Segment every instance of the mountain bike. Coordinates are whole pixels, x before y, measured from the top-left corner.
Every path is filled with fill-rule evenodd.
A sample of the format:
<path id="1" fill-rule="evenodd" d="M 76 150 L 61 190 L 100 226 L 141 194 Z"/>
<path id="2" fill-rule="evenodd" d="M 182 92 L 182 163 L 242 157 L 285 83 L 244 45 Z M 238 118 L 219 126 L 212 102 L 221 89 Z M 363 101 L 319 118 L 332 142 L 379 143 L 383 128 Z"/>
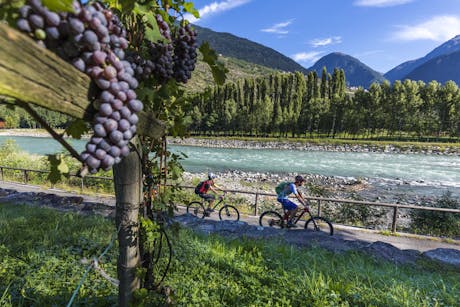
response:
<path id="1" fill-rule="evenodd" d="M 190 202 L 187 206 L 187 213 L 198 217 L 199 218 L 203 218 L 206 216 L 210 216 L 211 212 L 213 212 L 222 202 L 223 204 L 219 211 L 218 210 L 219 219 L 223 221 L 227 220 L 230 221 L 239 221 L 239 216 L 240 218 L 239 212 L 236 207 L 224 203 L 226 193 L 219 197 L 219 201 L 215 203 L 215 204 L 211 210 L 205 209 L 205 204 L 204 206 L 206 200 L 198 201 L 194 201 Z"/>
<path id="2" fill-rule="evenodd" d="M 321 232 L 325 233 L 329 235 L 333 235 L 333 227 L 331 222 L 327 219 L 323 217 L 317 216 L 312 216 L 309 206 L 304 206 L 303 210 L 299 210 L 296 214 L 292 219 L 292 224 L 297 224 L 305 214 L 308 214 L 309 218 L 305 223 L 304 228 L 312 231 Z M 283 209 L 284 213 L 283 215 L 275 211 L 267 211 L 263 212 L 260 216 L 259 221 L 260 226 L 267 227 L 280 228 L 289 228 L 288 223 L 288 211 Z"/>

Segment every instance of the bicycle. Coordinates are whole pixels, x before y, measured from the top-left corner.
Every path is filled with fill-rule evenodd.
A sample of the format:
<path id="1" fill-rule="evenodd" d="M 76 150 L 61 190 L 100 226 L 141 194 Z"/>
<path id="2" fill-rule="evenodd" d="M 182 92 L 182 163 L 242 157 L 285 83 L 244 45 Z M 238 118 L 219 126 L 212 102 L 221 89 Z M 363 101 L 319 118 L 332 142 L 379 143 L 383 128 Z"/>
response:
<path id="1" fill-rule="evenodd" d="M 317 216 L 312 216 L 309 206 L 304 206 L 303 210 L 299 210 L 296 214 L 292 219 L 292 223 L 296 224 L 307 212 L 310 217 L 305 223 L 304 228 L 310 230 L 319 232 L 323 232 L 332 236 L 334 231 L 332 224 L 329 220 L 323 217 Z M 275 211 L 267 211 L 263 212 L 260 216 L 259 221 L 260 226 L 266 227 L 283 228 L 289 228 L 288 223 L 288 214 L 287 210 L 283 209 L 284 213 L 283 216 Z"/>
<path id="2" fill-rule="evenodd" d="M 199 218 L 203 218 L 210 215 L 216 208 L 218 206 L 224 201 L 226 193 L 219 197 L 219 201 L 212 207 L 210 213 L 208 209 L 205 209 L 204 202 L 207 200 L 198 201 L 194 201 L 190 202 L 187 206 L 187 213 L 198 217 Z M 225 221 L 223 220 L 234 221 L 239 221 L 240 214 L 236 207 L 224 203 L 222 207 L 218 212 L 220 220 Z"/>

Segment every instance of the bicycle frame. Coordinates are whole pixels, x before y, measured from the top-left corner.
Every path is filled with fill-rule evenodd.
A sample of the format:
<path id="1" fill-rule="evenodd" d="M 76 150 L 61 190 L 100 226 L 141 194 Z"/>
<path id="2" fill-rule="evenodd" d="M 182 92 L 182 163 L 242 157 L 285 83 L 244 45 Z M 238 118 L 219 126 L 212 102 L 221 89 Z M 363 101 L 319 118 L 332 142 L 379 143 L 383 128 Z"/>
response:
<path id="1" fill-rule="evenodd" d="M 294 217 L 293 222 L 295 225 L 307 212 L 309 216 L 311 219 L 312 217 L 312 215 L 309 209 L 310 208 L 304 207 L 300 212 L 298 211 Z M 288 220 L 288 210 L 283 209 L 284 213 L 283 218 L 283 220 L 287 222 Z"/>
<path id="2" fill-rule="evenodd" d="M 224 202 L 225 197 L 220 197 L 219 201 L 215 202 L 214 207 L 213 205 L 212 210 L 215 210 L 219 204 L 220 205 L 223 201 Z M 204 208 L 206 206 L 204 206 L 206 202 L 209 204 L 209 200 L 207 200 L 203 199 L 202 202 Z M 224 204 L 225 206 L 225 203 Z"/>

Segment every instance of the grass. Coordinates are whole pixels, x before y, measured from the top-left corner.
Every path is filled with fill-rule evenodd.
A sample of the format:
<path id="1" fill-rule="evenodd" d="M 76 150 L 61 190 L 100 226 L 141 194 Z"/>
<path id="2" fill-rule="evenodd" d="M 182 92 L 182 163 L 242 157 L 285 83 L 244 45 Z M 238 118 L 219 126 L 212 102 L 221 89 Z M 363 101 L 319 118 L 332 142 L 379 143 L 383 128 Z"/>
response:
<path id="1" fill-rule="evenodd" d="M 421 263 L 416 266 L 402 266 L 373 259 L 369 256 L 356 251 L 336 254 L 317 248 L 298 248 L 274 241 L 237 239 L 231 240 L 214 235 L 208 236 L 196 234 L 189 230 L 183 229 L 172 238 L 174 249 L 173 265 L 165 283 L 174 290 L 173 299 L 178 306 L 403 306 L 457 306 L 460 299 L 460 272 L 430 263 Z M 95 216 L 85 217 L 74 214 L 20 205 L 0 204 L 0 306 L 46 306 L 67 304 L 73 291 L 83 275 L 86 266 L 79 262 L 84 257 L 88 258 L 99 255 L 108 244 L 114 231 L 113 221 Z M 75 306 L 107 306 L 116 304 L 116 288 L 91 270 L 77 298 Z M 111 276 L 116 277 L 117 246 L 113 246 L 103 261 L 103 267 Z"/>

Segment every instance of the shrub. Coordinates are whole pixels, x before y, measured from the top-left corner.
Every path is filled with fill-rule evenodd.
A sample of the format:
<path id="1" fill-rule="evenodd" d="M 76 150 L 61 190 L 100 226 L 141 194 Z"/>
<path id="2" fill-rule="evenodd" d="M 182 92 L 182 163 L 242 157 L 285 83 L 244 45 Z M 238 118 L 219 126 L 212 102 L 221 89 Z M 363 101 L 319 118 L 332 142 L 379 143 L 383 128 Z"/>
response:
<path id="1" fill-rule="evenodd" d="M 411 227 L 414 232 L 432 235 L 458 237 L 460 236 L 460 214 L 456 213 L 442 212 L 423 210 L 412 210 L 410 214 L 411 216 Z M 460 209 L 460 202 L 451 196 L 451 192 L 448 191 L 440 198 L 436 202 L 432 203 L 425 201 L 422 204 L 426 206 L 441 208 Z"/>

